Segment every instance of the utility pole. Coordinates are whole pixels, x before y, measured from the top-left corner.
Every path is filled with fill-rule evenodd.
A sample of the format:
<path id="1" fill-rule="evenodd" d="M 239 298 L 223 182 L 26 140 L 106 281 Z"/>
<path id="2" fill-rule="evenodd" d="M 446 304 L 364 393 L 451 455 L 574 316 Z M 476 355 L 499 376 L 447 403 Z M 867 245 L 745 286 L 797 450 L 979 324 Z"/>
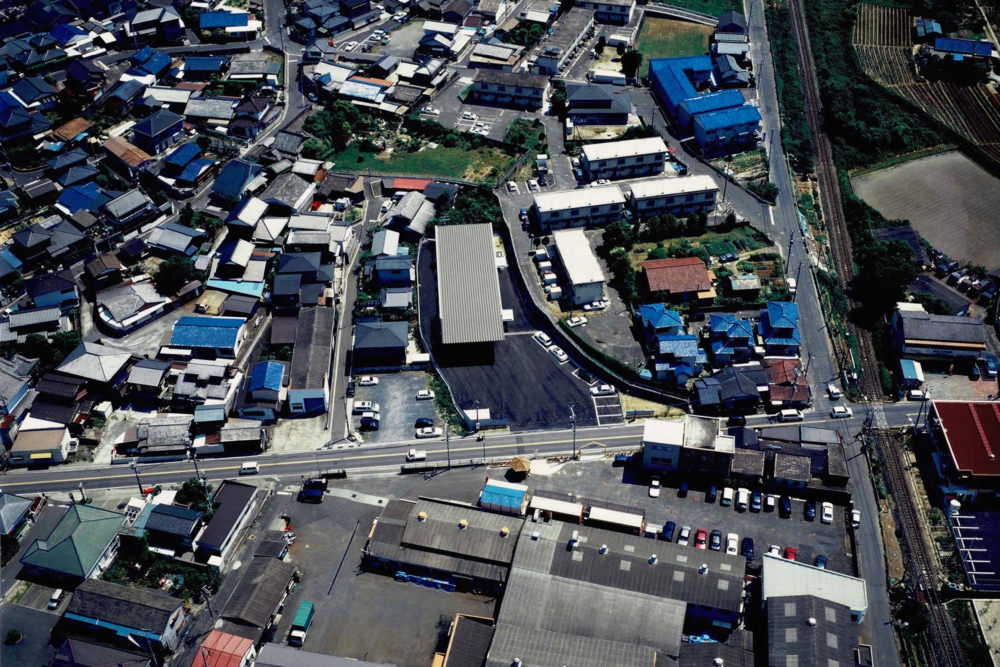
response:
<path id="1" fill-rule="evenodd" d="M 570 403 L 569 405 L 571 425 L 572 425 L 573 439 L 573 453 L 575 457 L 577 453 L 576 440 L 576 426 L 577 428 L 575 412 L 573 403 Z"/>
<path id="2" fill-rule="evenodd" d="M 205 486 L 206 481 L 200 472 L 197 462 L 197 455 L 195 447 L 192 445 L 188 447 L 188 452 L 190 456 L 194 466 L 198 480 Z"/>
<path id="3" fill-rule="evenodd" d="M 203 660 L 204 667 L 210 667 L 207 659 L 209 654 L 209 650 L 203 647 L 200 649 L 200 653 Z"/>
<path id="4" fill-rule="evenodd" d="M 138 458 L 133 458 L 130 464 L 131 468 L 135 474 L 138 487 L 140 491 L 140 495 L 143 495 L 143 487 L 139 476 L 138 463 Z"/>
<path id="5" fill-rule="evenodd" d="M 211 605 L 211 592 L 207 586 L 201 588 L 201 592 L 205 600 L 207 609 L 210 615 L 210 618 L 214 620 L 215 616 L 214 612 Z"/>
<path id="6" fill-rule="evenodd" d="M 450 455 L 450 422 L 446 422 L 445 431 L 446 446 L 447 458 L 447 466 L 449 470 L 451 466 Z"/>

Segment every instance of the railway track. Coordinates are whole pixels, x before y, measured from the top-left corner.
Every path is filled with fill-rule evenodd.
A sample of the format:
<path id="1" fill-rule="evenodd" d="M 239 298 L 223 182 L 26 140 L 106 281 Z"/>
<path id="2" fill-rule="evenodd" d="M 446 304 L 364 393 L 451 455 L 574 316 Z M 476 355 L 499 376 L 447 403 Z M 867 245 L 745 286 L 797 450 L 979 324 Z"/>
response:
<path id="1" fill-rule="evenodd" d="M 848 323 L 849 331 L 856 338 L 862 369 L 862 390 L 870 398 L 873 409 L 871 434 L 884 471 L 887 490 L 894 502 L 897 520 L 902 532 L 903 547 L 908 557 L 908 575 L 925 597 L 928 622 L 927 630 L 936 665 L 959 667 L 963 664 L 961 649 L 953 623 L 938 594 L 939 578 L 935 561 L 924 540 L 922 523 L 904 469 L 900 454 L 887 436 L 887 423 L 880 404 L 881 391 L 877 361 L 869 333 Z M 830 246 L 841 286 L 848 293 L 849 283 L 854 274 L 852 244 L 840 197 L 839 182 L 830 142 L 822 127 L 822 105 L 803 7 L 802 0 L 788 0 L 798 59 L 798 67 L 814 151 L 815 170 L 824 215 L 830 227 Z M 857 305 L 852 297 L 851 306 Z"/>

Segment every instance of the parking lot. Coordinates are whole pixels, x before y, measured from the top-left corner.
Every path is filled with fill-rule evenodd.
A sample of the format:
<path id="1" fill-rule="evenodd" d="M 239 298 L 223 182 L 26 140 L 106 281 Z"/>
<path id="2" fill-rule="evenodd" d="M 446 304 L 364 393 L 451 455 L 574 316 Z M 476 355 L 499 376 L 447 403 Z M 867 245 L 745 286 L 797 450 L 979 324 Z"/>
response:
<path id="1" fill-rule="evenodd" d="M 705 490 L 691 489 L 684 498 L 678 497 L 676 486 L 665 480 L 660 497 L 651 499 L 648 492 L 649 474 L 637 469 L 612 467 L 608 462 L 586 463 L 573 462 L 565 465 L 554 475 L 547 477 L 530 476 L 527 483 L 533 488 L 558 491 L 645 509 L 647 523 L 663 526 L 669 521 L 675 522 L 678 532 L 683 525 L 691 526 L 692 549 L 696 530 L 703 529 L 710 533 L 714 529 L 721 530 L 724 539 L 728 532 L 736 533 L 741 541 L 745 536 L 754 539 L 755 558 L 758 562 L 771 544 L 783 548 L 792 547 L 798 550 L 797 561 L 812 564 L 818 554 L 828 557 L 828 569 L 854 575 L 854 568 L 850 556 L 844 508 L 835 506 L 833 523 L 828 525 L 821 523 L 818 506 L 816 519 L 810 522 L 804 519 L 805 502 L 792 496 L 791 518 L 781 518 L 778 512 L 737 512 L 734 507 L 721 507 L 722 488 L 720 483 L 716 503 L 705 503 Z"/>
<path id="2" fill-rule="evenodd" d="M 441 111 L 432 119 L 447 127 L 451 127 L 463 132 L 468 132 L 474 129 L 489 129 L 485 136 L 501 142 L 505 137 L 507 130 L 514 119 L 520 116 L 532 116 L 536 115 L 505 108 L 467 103 L 463 103 L 459 96 L 474 80 L 469 76 L 457 77 L 436 95 L 427 106 Z M 425 115 L 425 119 L 433 116 Z"/>
<path id="3" fill-rule="evenodd" d="M 415 431 L 414 422 L 418 417 L 430 417 L 438 424 L 438 416 L 433 400 L 416 400 L 417 390 L 428 389 L 430 377 L 426 372 L 387 373 L 376 376 L 379 381 L 375 386 L 361 386 L 357 383 L 355 401 L 365 400 L 380 404 L 380 421 L 378 430 L 361 430 L 360 425 L 361 419 L 360 415 L 352 415 L 352 430 L 361 433 L 366 442 L 375 444 L 413 439 Z"/>
<path id="4" fill-rule="evenodd" d="M 578 425 L 597 425 L 596 413 L 588 385 L 572 373 L 577 369 L 572 361 L 560 364 L 544 347 L 535 340 L 522 303 L 522 298 L 507 269 L 499 272 L 503 308 L 514 310 L 514 321 L 510 323 L 503 340 L 493 344 L 491 349 L 477 349 L 475 354 L 453 354 L 436 346 L 434 352 L 436 362 L 440 365 L 459 407 L 464 410 L 474 409 L 477 400 L 481 409 L 489 409 L 491 418 L 509 419 L 512 430 L 568 426 L 570 422 L 570 407 L 572 403 Z M 425 341 L 435 341 L 438 315 L 436 272 L 430 267 L 435 253 L 429 251 L 420 253 L 420 263 L 418 268 L 422 333 Z"/>
<path id="5" fill-rule="evenodd" d="M 382 512 L 377 498 L 360 496 L 357 502 L 330 494 L 321 504 L 311 505 L 295 503 L 288 506 L 297 539 L 290 548 L 290 559 L 303 573 L 302 585 L 288 597 L 276 637 L 276 642 L 285 643 L 295 611 L 304 599 L 315 604 L 315 617 L 304 644 L 304 650 L 387 664 L 406 665 L 427 665 L 457 611 L 489 617 L 494 613 L 495 600 L 491 598 L 433 590 L 395 581 L 383 575 L 364 572 L 360 569 L 362 550 L 373 520 Z"/>

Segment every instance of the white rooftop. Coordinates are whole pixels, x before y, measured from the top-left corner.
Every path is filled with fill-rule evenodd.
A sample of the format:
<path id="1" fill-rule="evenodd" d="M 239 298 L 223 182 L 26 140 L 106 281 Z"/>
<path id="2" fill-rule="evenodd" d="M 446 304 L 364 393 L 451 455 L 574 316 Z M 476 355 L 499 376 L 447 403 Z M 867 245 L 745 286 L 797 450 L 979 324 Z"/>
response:
<path id="1" fill-rule="evenodd" d="M 863 615 L 867 609 L 868 603 L 866 585 L 864 580 L 830 570 L 818 568 L 802 562 L 788 560 L 779 556 L 763 554 L 762 570 L 763 588 L 763 597 L 765 601 L 773 597 L 811 595 L 827 601 L 841 604 L 849 607 L 854 614 Z"/>
<path id="2" fill-rule="evenodd" d="M 568 209 L 590 207 L 614 204 L 624 204 L 625 200 L 619 188 L 614 185 L 577 189 L 560 192 L 553 192 L 534 194 L 534 203 L 539 213 L 545 213 L 553 211 L 560 211 Z"/>
<path id="3" fill-rule="evenodd" d="M 684 433 L 684 421 L 681 420 L 671 421 L 649 419 L 645 421 L 643 435 L 643 443 L 664 444 L 679 446 L 683 443 Z"/>
<path id="4" fill-rule="evenodd" d="M 590 162 L 644 155 L 660 152 L 666 154 L 667 147 L 661 137 L 652 137 L 629 140 L 585 145 L 583 149 L 584 155 Z"/>
<path id="5" fill-rule="evenodd" d="M 605 281 L 605 277 L 599 262 L 582 229 L 557 230 L 553 235 L 556 247 L 569 279 L 573 285 L 578 285 Z"/>
<path id="6" fill-rule="evenodd" d="M 640 199 L 663 196 L 674 196 L 697 192 L 718 191 L 718 187 L 712 178 L 707 175 L 695 175 L 686 177 L 662 178 L 632 182 L 629 187 L 633 197 Z"/>

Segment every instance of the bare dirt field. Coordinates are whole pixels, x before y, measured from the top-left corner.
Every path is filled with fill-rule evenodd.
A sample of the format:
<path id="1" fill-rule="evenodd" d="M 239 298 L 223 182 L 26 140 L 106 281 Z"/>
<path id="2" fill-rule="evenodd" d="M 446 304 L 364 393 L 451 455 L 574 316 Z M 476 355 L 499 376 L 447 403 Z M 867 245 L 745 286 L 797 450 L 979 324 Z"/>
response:
<path id="1" fill-rule="evenodd" d="M 954 258 L 984 266 L 991 271 L 1000 267 L 1000 245 L 996 241 L 1000 233 L 1000 220 L 995 213 L 1000 207 L 1000 180 L 992 176 L 961 153 L 954 151 L 915 160 L 853 178 L 852 183 L 856 193 L 889 219 L 908 219 L 916 230 L 933 245 Z"/>

